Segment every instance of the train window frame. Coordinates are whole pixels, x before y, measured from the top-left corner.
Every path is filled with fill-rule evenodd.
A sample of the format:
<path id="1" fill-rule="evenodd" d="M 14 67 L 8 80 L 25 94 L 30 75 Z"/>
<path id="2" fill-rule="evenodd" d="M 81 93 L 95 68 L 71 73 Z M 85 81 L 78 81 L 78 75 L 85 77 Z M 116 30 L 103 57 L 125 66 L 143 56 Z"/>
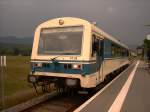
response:
<path id="1" fill-rule="evenodd" d="M 91 56 L 94 57 L 97 55 L 100 55 L 100 49 L 101 51 L 100 45 L 100 41 L 103 40 L 98 37 L 100 36 L 97 36 L 94 32 L 92 35 L 92 43 L 91 41 L 92 45 L 91 52 Z M 94 43 L 95 43 L 95 44 L 94 45 Z"/>
<path id="2" fill-rule="evenodd" d="M 68 56 L 66 57 L 75 56 L 82 56 L 83 54 L 84 38 L 85 36 L 85 26 L 83 25 L 78 25 L 74 26 L 70 26 L 58 27 L 49 27 L 41 28 L 39 32 L 38 47 L 40 43 L 41 33 L 41 31 L 44 29 L 49 29 L 53 28 L 51 29 L 56 28 L 60 28 L 73 27 L 81 27 L 82 29 L 82 36 L 81 39 L 82 37 L 81 42 L 82 40 L 81 45 L 81 50 L 79 54 L 63 54 L 63 53 L 59 55 L 64 56 Z M 60 54 L 52 54 L 54 53 L 50 54 L 39 54 L 39 48 L 37 48 L 37 55 L 42 56 L 49 56 L 47 55 L 55 56 Z"/>
<path id="3" fill-rule="evenodd" d="M 92 43 L 91 41 L 92 44 L 91 51 L 91 55 L 93 58 L 96 54 L 97 53 L 93 50 L 94 42 L 96 37 L 93 33 L 91 36 L 92 38 Z"/>

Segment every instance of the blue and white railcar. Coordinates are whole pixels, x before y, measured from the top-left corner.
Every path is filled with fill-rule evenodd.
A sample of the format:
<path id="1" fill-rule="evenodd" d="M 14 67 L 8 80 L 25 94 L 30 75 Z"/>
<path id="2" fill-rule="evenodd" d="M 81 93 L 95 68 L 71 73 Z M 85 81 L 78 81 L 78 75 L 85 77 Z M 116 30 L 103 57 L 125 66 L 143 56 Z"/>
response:
<path id="1" fill-rule="evenodd" d="M 87 88 L 91 88 L 95 87 L 102 82 L 103 82 L 107 75 L 119 69 L 124 66 L 130 63 L 128 59 L 129 52 L 128 47 L 113 37 L 109 35 L 93 24 L 85 20 L 77 18 L 67 17 L 62 18 L 58 18 L 47 21 L 39 25 L 36 29 L 34 37 L 31 60 L 32 69 L 29 77 L 29 81 L 33 83 L 38 82 L 43 82 L 45 81 L 50 82 L 54 82 L 60 86 L 75 87 Z"/>

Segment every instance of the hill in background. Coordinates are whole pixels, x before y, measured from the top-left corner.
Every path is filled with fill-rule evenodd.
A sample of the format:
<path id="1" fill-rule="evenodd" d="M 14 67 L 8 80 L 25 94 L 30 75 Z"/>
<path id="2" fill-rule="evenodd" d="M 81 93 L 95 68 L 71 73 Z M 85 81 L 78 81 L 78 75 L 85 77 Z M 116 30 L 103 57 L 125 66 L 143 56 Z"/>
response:
<path id="1" fill-rule="evenodd" d="M 12 36 L 8 36 L 10 37 L 0 37 L 0 54 L 3 55 L 30 55 L 31 53 L 33 38 L 31 37 L 24 37 L 20 38 Z"/>
<path id="2" fill-rule="evenodd" d="M 13 36 L 9 36 L 7 37 L 0 37 L 0 43 L 7 43 L 20 44 L 25 44 L 32 45 L 33 39 L 33 37 L 17 37 Z"/>

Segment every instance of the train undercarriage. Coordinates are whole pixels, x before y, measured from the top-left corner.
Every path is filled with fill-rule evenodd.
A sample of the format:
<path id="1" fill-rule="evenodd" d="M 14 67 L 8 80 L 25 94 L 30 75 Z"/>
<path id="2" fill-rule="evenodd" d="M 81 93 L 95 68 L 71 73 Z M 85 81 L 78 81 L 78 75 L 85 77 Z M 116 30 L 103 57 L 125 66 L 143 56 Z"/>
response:
<path id="1" fill-rule="evenodd" d="M 89 92 L 97 90 L 97 88 L 101 83 L 95 87 L 93 88 L 82 88 L 80 84 L 80 80 L 75 78 L 76 79 L 61 77 L 57 77 L 45 76 L 41 76 L 31 75 L 31 73 L 28 77 L 28 81 L 33 84 L 34 87 L 37 93 L 38 93 L 37 87 L 41 87 L 42 91 L 42 92 L 46 93 L 44 92 L 49 92 L 53 90 L 56 90 L 61 93 L 62 92 L 66 92 L 71 91 L 75 92 L 76 91 L 80 91 L 80 93 L 89 93 Z M 127 64 L 116 70 L 107 75 L 102 83 L 107 83 L 109 82 L 119 74 L 126 69 L 129 65 L 130 64 Z"/>

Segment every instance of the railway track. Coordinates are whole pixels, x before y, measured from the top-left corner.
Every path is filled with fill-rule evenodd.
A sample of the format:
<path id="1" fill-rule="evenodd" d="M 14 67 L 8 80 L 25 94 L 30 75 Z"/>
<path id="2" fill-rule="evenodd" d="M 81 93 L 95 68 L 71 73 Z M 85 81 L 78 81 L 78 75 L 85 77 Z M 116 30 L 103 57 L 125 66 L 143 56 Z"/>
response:
<path id="1" fill-rule="evenodd" d="M 56 96 L 46 101 L 32 107 L 26 110 L 22 111 L 23 112 L 71 112 L 87 100 L 90 96 L 88 95 L 83 94 L 81 95 L 77 94 L 71 95 L 70 96 L 66 94 L 62 94 L 57 96 Z"/>

